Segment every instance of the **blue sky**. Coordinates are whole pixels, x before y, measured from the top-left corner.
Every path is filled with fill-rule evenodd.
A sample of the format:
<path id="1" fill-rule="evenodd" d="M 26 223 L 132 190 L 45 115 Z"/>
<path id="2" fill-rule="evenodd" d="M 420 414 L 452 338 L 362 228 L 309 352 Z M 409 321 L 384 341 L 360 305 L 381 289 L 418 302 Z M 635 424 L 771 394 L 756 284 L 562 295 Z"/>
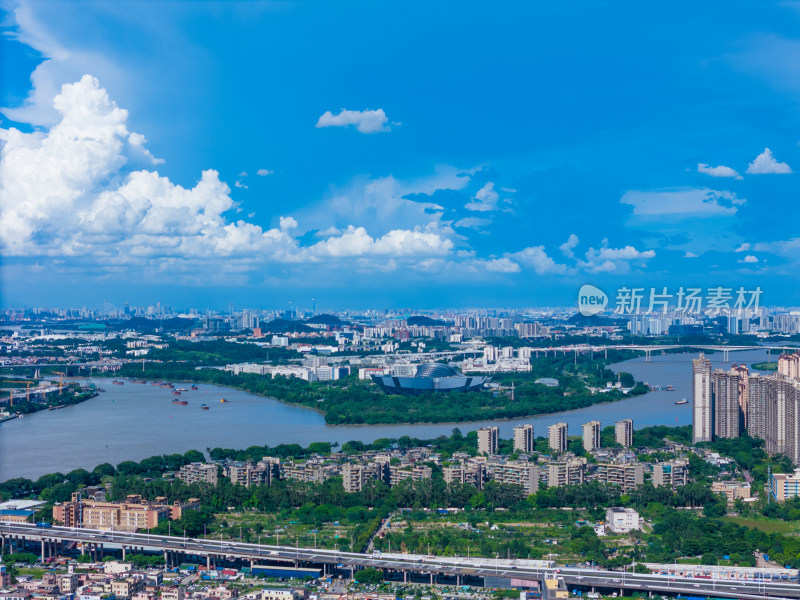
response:
<path id="1" fill-rule="evenodd" d="M 530 2 L 468 3 L 316 2 L 7 2 L 0 51 L 0 289 L 2 305 L 168 303 L 178 306 L 305 306 L 315 297 L 320 308 L 569 305 L 581 284 L 592 283 L 610 292 L 621 286 L 761 286 L 765 305 L 800 305 L 798 186 L 800 163 L 800 3 L 790 2 Z"/>

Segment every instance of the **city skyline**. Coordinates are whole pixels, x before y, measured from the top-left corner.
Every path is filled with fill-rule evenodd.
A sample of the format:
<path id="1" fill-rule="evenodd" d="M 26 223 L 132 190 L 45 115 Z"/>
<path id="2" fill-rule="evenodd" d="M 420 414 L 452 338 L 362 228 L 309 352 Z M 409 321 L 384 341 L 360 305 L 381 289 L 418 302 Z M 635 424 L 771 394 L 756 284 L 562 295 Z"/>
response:
<path id="1" fill-rule="evenodd" d="M 603 288 L 707 285 L 762 287 L 766 304 L 800 305 L 800 289 L 795 280 L 798 241 L 791 203 L 796 194 L 798 99 L 794 78 L 798 9 L 790 3 L 762 3 L 755 14 L 744 5 L 730 5 L 723 16 L 713 5 L 678 5 L 666 14 L 653 6 L 502 4 L 495 7 L 436 5 L 414 14 L 398 3 L 340 5 L 251 3 L 224 6 L 203 3 L 55 3 L 31 1 L 5 1 L 0 176 L 1 305 L 47 305 L 55 288 L 62 301 L 81 306 L 100 295 L 115 304 L 161 301 L 175 305 L 262 305 L 284 306 L 298 298 L 325 297 L 330 308 L 381 306 L 568 306 L 584 283 Z M 663 24 L 656 33 L 640 25 L 655 18 Z"/>

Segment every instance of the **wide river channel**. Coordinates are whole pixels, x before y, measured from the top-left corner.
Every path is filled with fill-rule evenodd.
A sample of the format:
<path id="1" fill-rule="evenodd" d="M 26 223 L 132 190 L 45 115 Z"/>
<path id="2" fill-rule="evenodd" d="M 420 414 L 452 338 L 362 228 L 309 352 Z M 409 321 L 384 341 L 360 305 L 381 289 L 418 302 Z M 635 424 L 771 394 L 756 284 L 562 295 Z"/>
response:
<path id="1" fill-rule="evenodd" d="M 691 425 L 691 359 L 696 353 L 653 356 L 652 363 L 641 358 L 614 364 L 613 370 L 631 372 L 636 379 L 657 386 L 674 385 L 674 391 L 657 391 L 611 403 L 601 403 L 582 409 L 512 420 L 438 424 L 333 426 L 325 424 L 323 416 L 315 411 L 232 389 L 199 383 L 197 391 L 183 392 L 180 398 L 189 401 L 187 406 L 175 405 L 170 390 L 126 381 L 124 385 L 114 385 L 107 379 L 96 380 L 105 392 L 83 403 L 52 411 L 43 411 L 0 424 L 0 482 L 15 477 L 36 478 L 44 474 L 59 471 L 64 473 L 79 467 L 90 469 L 103 462 L 115 464 L 125 460 L 140 460 L 149 456 L 218 447 L 241 449 L 253 445 L 276 445 L 282 443 L 296 443 L 305 446 L 314 441 L 345 442 L 351 440 L 370 442 L 380 438 L 396 438 L 405 435 L 424 439 L 450 433 L 455 426 L 465 432 L 491 424 L 499 425 L 501 437 L 511 437 L 512 428 L 519 423 L 533 423 L 537 436 L 546 434 L 547 425 L 562 421 L 568 423 L 570 435 L 580 435 L 582 423 L 598 419 L 604 427 L 624 418 L 633 418 L 635 428 L 656 425 Z M 730 361 L 747 364 L 778 359 L 775 352 L 768 358 L 764 350 L 730 352 Z M 723 353 L 709 355 L 715 368 L 729 368 L 731 363 L 723 363 Z M 685 398 L 690 402 L 681 406 L 674 403 Z M 457 401 L 457 395 L 442 401 Z M 200 410 L 204 402 L 210 410 Z M 229 402 L 219 403 L 224 396 Z M 175 386 L 189 388 L 189 384 Z"/>

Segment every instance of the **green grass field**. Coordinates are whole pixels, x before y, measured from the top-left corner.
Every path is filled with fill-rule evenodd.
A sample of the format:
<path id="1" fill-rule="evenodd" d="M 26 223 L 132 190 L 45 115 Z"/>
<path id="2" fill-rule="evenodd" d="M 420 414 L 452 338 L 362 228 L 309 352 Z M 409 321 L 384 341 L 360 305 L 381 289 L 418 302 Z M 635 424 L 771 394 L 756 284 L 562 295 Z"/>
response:
<path id="1" fill-rule="evenodd" d="M 777 362 L 761 362 L 759 363 L 755 363 L 751 364 L 751 368 L 756 370 L 767 371 L 777 371 Z"/>
<path id="2" fill-rule="evenodd" d="M 767 533 L 792 533 L 798 531 L 798 523 L 772 519 L 753 519 L 741 517 L 724 517 L 720 520 L 731 522 L 743 526 L 754 528 Z"/>

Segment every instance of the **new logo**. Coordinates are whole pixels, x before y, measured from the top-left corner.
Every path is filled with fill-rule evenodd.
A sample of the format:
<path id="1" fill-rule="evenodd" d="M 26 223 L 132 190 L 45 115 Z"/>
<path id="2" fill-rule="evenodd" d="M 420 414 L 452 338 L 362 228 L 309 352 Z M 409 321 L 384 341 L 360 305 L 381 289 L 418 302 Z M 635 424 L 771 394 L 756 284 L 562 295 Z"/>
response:
<path id="1" fill-rule="evenodd" d="M 581 287 L 578 294 L 578 309 L 579 313 L 585 316 L 590 316 L 595 315 L 603 311 L 608 306 L 608 296 L 601 290 L 594 286 L 586 284 Z"/>

